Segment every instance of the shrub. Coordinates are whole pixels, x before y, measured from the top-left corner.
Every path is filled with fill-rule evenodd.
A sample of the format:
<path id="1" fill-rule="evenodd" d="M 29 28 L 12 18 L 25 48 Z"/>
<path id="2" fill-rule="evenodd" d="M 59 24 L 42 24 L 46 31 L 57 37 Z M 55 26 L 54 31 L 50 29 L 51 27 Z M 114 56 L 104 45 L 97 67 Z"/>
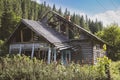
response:
<path id="1" fill-rule="evenodd" d="M 104 74 L 103 76 L 100 72 L 99 74 L 99 66 L 95 65 L 95 66 L 90 65 L 86 65 L 82 66 L 81 65 L 72 63 L 68 65 L 57 64 L 53 62 L 54 63 L 49 64 L 45 64 L 47 63 L 42 61 L 44 60 L 37 60 L 36 58 L 30 59 L 30 57 L 17 55 L 15 56 L 16 55 L 10 56 L 9 55 L 3 58 L 2 56 L 0 59 L 0 80 L 105 80 L 106 78 Z"/>
<path id="2" fill-rule="evenodd" d="M 120 80 L 120 61 L 116 61 L 118 62 L 112 62 L 112 64 L 110 68 L 111 74 L 111 78 L 114 80 Z"/>

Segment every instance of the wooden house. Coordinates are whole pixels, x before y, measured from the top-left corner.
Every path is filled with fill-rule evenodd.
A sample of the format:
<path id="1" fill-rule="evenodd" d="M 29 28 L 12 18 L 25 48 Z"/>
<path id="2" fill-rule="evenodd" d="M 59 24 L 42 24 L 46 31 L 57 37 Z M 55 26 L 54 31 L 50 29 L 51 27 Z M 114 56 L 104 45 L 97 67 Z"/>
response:
<path id="1" fill-rule="evenodd" d="M 42 59 L 48 62 L 49 63 L 52 61 L 60 61 L 65 64 L 70 62 L 72 61 L 80 63 L 87 63 L 94 64 L 97 62 L 97 58 L 106 55 L 106 52 L 104 51 L 102 46 L 106 43 L 88 31 L 77 25 L 73 23 L 69 20 L 63 17 L 57 13 L 53 11 L 50 11 L 46 13 L 40 20 L 36 21 L 24 19 L 21 20 L 13 34 L 9 37 L 8 41 L 7 41 L 9 45 L 9 53 L 15 53 L 24 54 L 32 57 L 31 58 L 35 57 L 34 56 L 39 59 Z"/>

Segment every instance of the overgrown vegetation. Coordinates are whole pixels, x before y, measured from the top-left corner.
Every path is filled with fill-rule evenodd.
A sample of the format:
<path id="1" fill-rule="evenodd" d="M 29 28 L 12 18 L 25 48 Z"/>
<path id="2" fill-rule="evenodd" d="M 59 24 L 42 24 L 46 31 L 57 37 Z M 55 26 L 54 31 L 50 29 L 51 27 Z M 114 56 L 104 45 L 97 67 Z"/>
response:
<path id="1" fill-rule="evenodd" d="M 110 25 L 101 31 L 97 32 L 96 35 L 107 42 L 109 45 L 108 50 L 109 48 L 109 55 L 108 56 L 113 60 L 120 60 L 120 27 L 116 24 L 112 24 Z"/>
<path id="2" fill-rule="evenodd" d="M 105 57 L 101 59 L 99 59 L 99 63 L 93 66 L 94 65 L 81 65 L 72 63 L 65 66 L 59 63 L 54 63 L 54 62 L 50 64 L 47 64 L 41 60 L 40 62 L 40 60 L 36 60 L 36 58 L 31 59 L 28 57 L 23 55 L 23 56 L 18 55 L 14 56 L 15 55 L 11 56 L 7 55 L 7 56 L 3 58 L 2 56 L 0 59 L 0 80 L 106 80 L 107 78 L 107 74 L 105 72 L 106 70 L 104 66 L 110 62 L 110 60 L 106 57 Z M 106 63 L 103 63 L 103 61 L 106 61 Z"/>
<path id="3" fill-rule="evenodd" d="M 120 78 L 120 61 L 116 61 L 118 62 L 113 62 L 111 65 L 110 69 L 111 75 L 111 79 L 115 80 L 119 80 Z"/>

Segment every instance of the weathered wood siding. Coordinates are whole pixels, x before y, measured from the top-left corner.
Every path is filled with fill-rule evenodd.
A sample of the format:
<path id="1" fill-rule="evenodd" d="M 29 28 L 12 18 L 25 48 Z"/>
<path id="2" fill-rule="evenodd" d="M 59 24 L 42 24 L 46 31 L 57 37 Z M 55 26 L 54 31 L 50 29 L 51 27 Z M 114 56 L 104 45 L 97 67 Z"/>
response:
<path id="1" fill-rule="evenodd" d="M 103 45 L 105 44 L 101 43 L 94 43 L 93 48 L 93 56 L 94 64 L 98 63 L 97 62 L 97 58 L 104 57 L 102 56 L 106 55 L 106 51 L 103 50 Z"/>
<path id="2" fill-rule="evenodd" d="M 83 33 L 81 33 L 80 36 L 80 40 L 83 40 L 88 39 L 88 36 Z"/>
<path id="3" fill-rule="evenodd" d="M 92 56 L 93 51 L 92 46 L 92 42 L 90 41 L 76 41 L 72 42 L 72 45 L 76 46 L 78 50 L 74 53 L 72 55 L 72 60 L 76 62 L 76 61 L 80 61 L 82 63 L 92 63 L 93 54 Z M 77 53 L 76 54 L 76 52 L 77 52 Z"/>

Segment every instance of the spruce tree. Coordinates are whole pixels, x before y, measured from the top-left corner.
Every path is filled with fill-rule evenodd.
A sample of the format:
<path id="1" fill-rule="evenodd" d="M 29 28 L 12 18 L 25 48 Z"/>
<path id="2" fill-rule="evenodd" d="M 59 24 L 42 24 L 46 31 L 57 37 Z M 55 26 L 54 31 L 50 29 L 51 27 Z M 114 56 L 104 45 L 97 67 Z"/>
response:
<path id="1" fill-rule="evenodd" d="M 52 10 L 55 11 L 56 11 L 56 7 L 54 3 L 53 6 Z"/>
<path id="2" fill-rule="evenodd" d="M 61 6 L 58 10 L 58 12 L 61 16 L 62 14 Z"/>
<path id="3" fill-rule="evenodd" d="M 15 24 L 14 17 L 14 13 L 10 11 L 4 11 L 3 15 L 2 13 L 1 22 L 0 35 L 0 39 L 5 40 L 7 38 L 8 38 L 15 28 L 16 22 Z"/>

